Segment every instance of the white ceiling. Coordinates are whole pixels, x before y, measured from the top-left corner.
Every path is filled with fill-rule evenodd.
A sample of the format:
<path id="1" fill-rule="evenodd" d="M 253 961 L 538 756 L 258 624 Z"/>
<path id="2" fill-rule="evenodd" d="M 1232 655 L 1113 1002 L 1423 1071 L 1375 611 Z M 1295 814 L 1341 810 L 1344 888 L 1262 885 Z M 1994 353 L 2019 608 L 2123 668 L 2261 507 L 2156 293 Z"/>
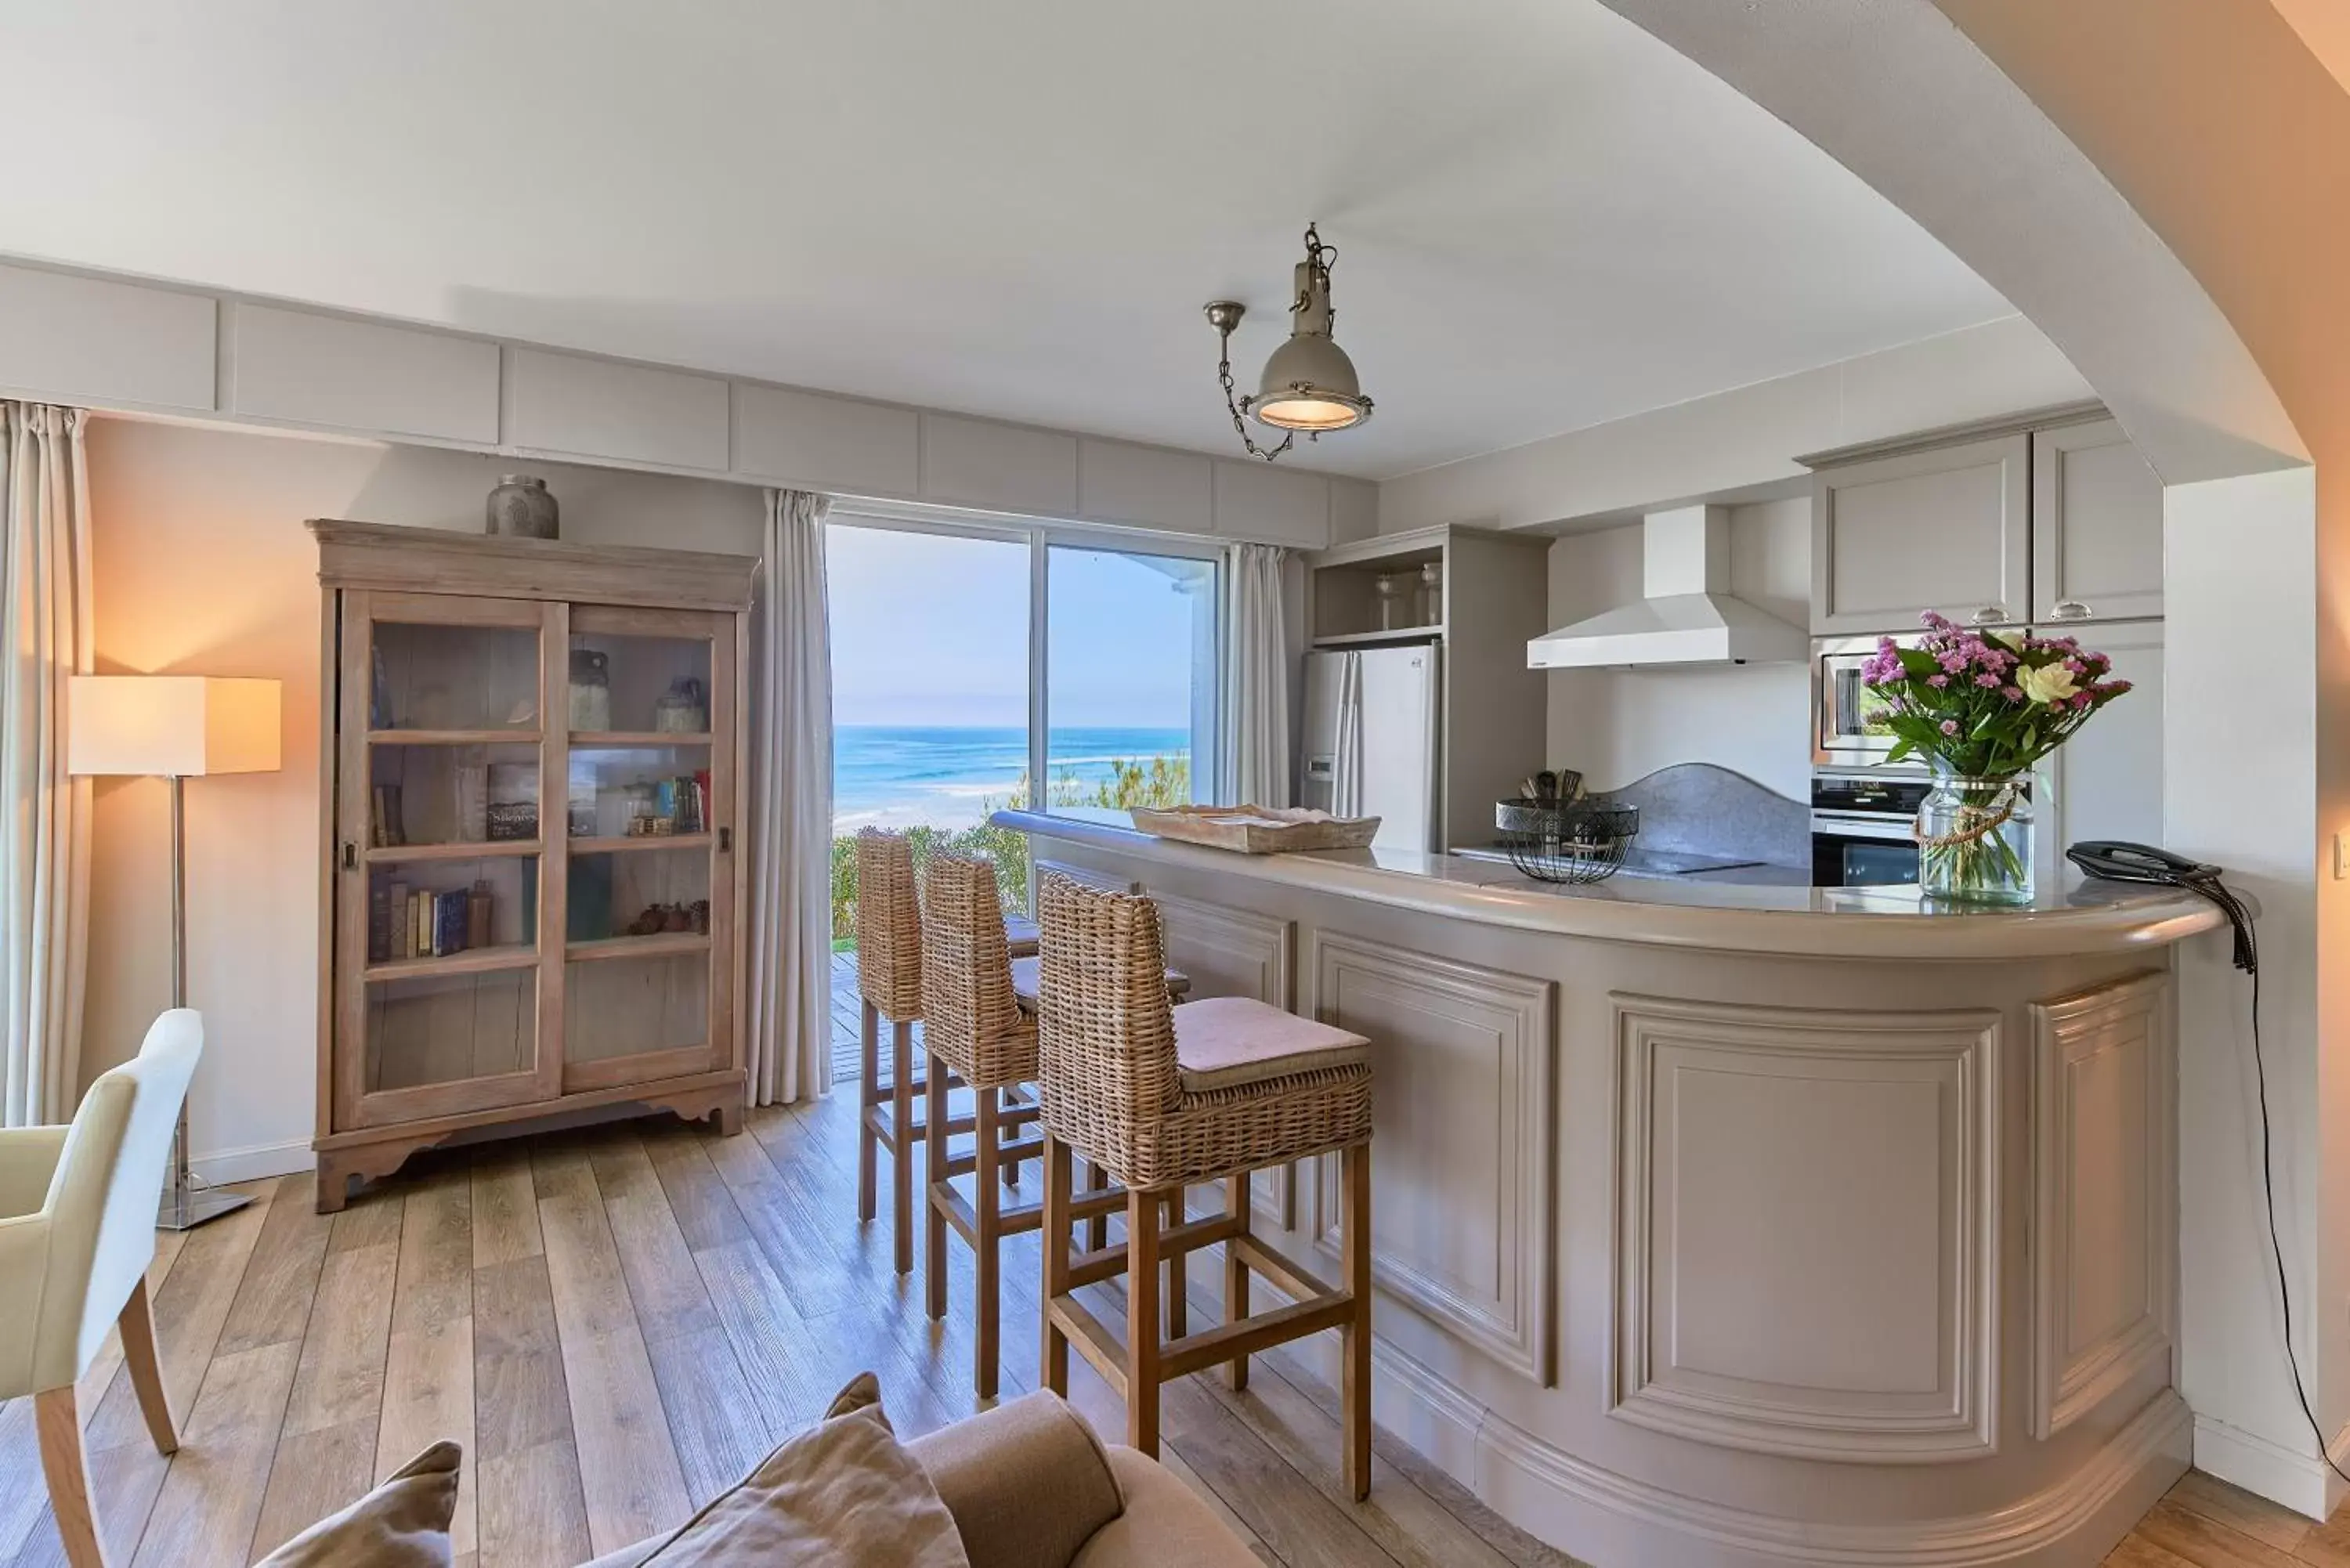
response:
<path id="1" fill-rule="evenodd" d="M 1593 0 L 754 0 L 648 5 L 640 0 L 78 0 L 0 9 L 11 142 L 0 184 L 0 252 L 129 271 L 827 389 L 1219 451 L 1232 444 L 1201 303 L 1229 295 L 1253 309 L 1236 342 L 1244 385 L 1276 342 L 1305 220 L 1337 246 L 1338 333 L 1380 407 L 1366 430 L 1322 441 L 1308 464 L 1382 478 L 2011 315 L 2003 300 L 1917 226 L 1783 124 Z"/>

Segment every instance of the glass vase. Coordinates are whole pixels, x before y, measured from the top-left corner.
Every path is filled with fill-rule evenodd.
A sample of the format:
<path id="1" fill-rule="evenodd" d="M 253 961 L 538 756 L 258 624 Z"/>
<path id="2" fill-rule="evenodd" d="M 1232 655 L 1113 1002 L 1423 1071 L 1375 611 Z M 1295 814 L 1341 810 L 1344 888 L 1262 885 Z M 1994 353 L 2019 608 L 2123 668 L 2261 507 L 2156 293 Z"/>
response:
<path id="1" fill-rule="evenodd" d="M 1927 897 L 1952 901 L 2004 906 L 2028 905 L 2034 898 L 2033 806 L 2027 776 L 1979 777 L 1938 772 L 1933 790 L 1919 806 L 1915 831 L 1919 846 L 1919 888 Z"/>

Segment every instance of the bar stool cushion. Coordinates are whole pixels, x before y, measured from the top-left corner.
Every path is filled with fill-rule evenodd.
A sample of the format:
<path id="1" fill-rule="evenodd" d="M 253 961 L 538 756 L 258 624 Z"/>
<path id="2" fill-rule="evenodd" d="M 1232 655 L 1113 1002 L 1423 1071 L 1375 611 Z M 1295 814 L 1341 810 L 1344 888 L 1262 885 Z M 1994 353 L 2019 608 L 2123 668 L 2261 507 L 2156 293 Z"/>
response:
<path id="1" fill-rule="evenodd" d="M 1191 1002 L 1172 1012 L 1179 1079 L 1185 1094 L 1201 1094 L 1327 1069 L 1369 1065 L 1367 1038 L 1243 997 L 1217 997 Z"/>
<path id="2" fill-rule="evenodd" d="M 1039 928 L 1034 920 L 1025 916 L 1006 912 L 1003 918 L 1008 951 L 1014 958 L 1035 955 L 1039 951 Z"/>
<path id="3" fill-rule="evenodd" d="M 1033 1013 L 1036 1011 L 1041 983 L 1041 957 L 1014 957 L 1010 965 L 1012 989 L 1017 1004 L 1025 1012 Z M 1163 969 L 1170 999 L 1180 1001 L 1190 992 L 1191 983 L 1187 974 L 1170 965 Z"/>

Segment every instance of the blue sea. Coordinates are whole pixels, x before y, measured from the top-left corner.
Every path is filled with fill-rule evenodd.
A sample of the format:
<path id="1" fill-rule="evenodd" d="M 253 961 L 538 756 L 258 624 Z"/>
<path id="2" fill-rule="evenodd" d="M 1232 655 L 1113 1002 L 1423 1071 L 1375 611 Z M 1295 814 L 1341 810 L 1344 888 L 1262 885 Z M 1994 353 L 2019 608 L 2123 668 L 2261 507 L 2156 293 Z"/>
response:
<path id="1" fill-rule="evenodd" d="M 1014 727 L 906 727 L 845 725 L 835 728 L 835 828 L 844 832 L 868 826 L 900 827 L 920 824 L 956 828 L 975 824 L 985 810 L 1007 804 L 1027 765 L 1027 732 Z M 1072 777 L 1085 789 L 1110 777 L 1113 760 L 1147 763 L 1155 756 L 1188 755 L 1191 737 L 1187 729 L 1103 727 L 1055 727 L 1050 734 L 1048 779 Z"/>

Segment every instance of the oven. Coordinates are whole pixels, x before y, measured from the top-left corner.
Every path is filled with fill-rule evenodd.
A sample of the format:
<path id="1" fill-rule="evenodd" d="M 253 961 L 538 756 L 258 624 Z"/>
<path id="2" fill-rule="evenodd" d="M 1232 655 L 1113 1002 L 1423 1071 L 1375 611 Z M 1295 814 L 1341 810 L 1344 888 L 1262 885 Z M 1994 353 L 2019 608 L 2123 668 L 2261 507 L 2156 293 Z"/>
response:
<path id="1" fill-rule="evenodd" d="M 1884 705 L 1862 679 L 1863 669 L 1878 649 L 1879 637 L 1814 639 L 1812 645 L 1813 759 L 1815 768 L 1878 770 L 1923 776 L 1922 763 L 1886 763 L 1885 757 L 1894 744 L 1894 737 L 1873 725 Z M 1917 647 L 1920 633 L 1893 639 L 1900 646 Z"/>
<path id="2" fill-rule="evenodd" d="M 1813 780 L 1811 818 L 1814 886 L 1837 888 L 1915 884 L 1918 878 L 1918 849 L 1913 835 L 1916 812 L 1932 786 L 1923 778 L 1818 774 Z"/>

